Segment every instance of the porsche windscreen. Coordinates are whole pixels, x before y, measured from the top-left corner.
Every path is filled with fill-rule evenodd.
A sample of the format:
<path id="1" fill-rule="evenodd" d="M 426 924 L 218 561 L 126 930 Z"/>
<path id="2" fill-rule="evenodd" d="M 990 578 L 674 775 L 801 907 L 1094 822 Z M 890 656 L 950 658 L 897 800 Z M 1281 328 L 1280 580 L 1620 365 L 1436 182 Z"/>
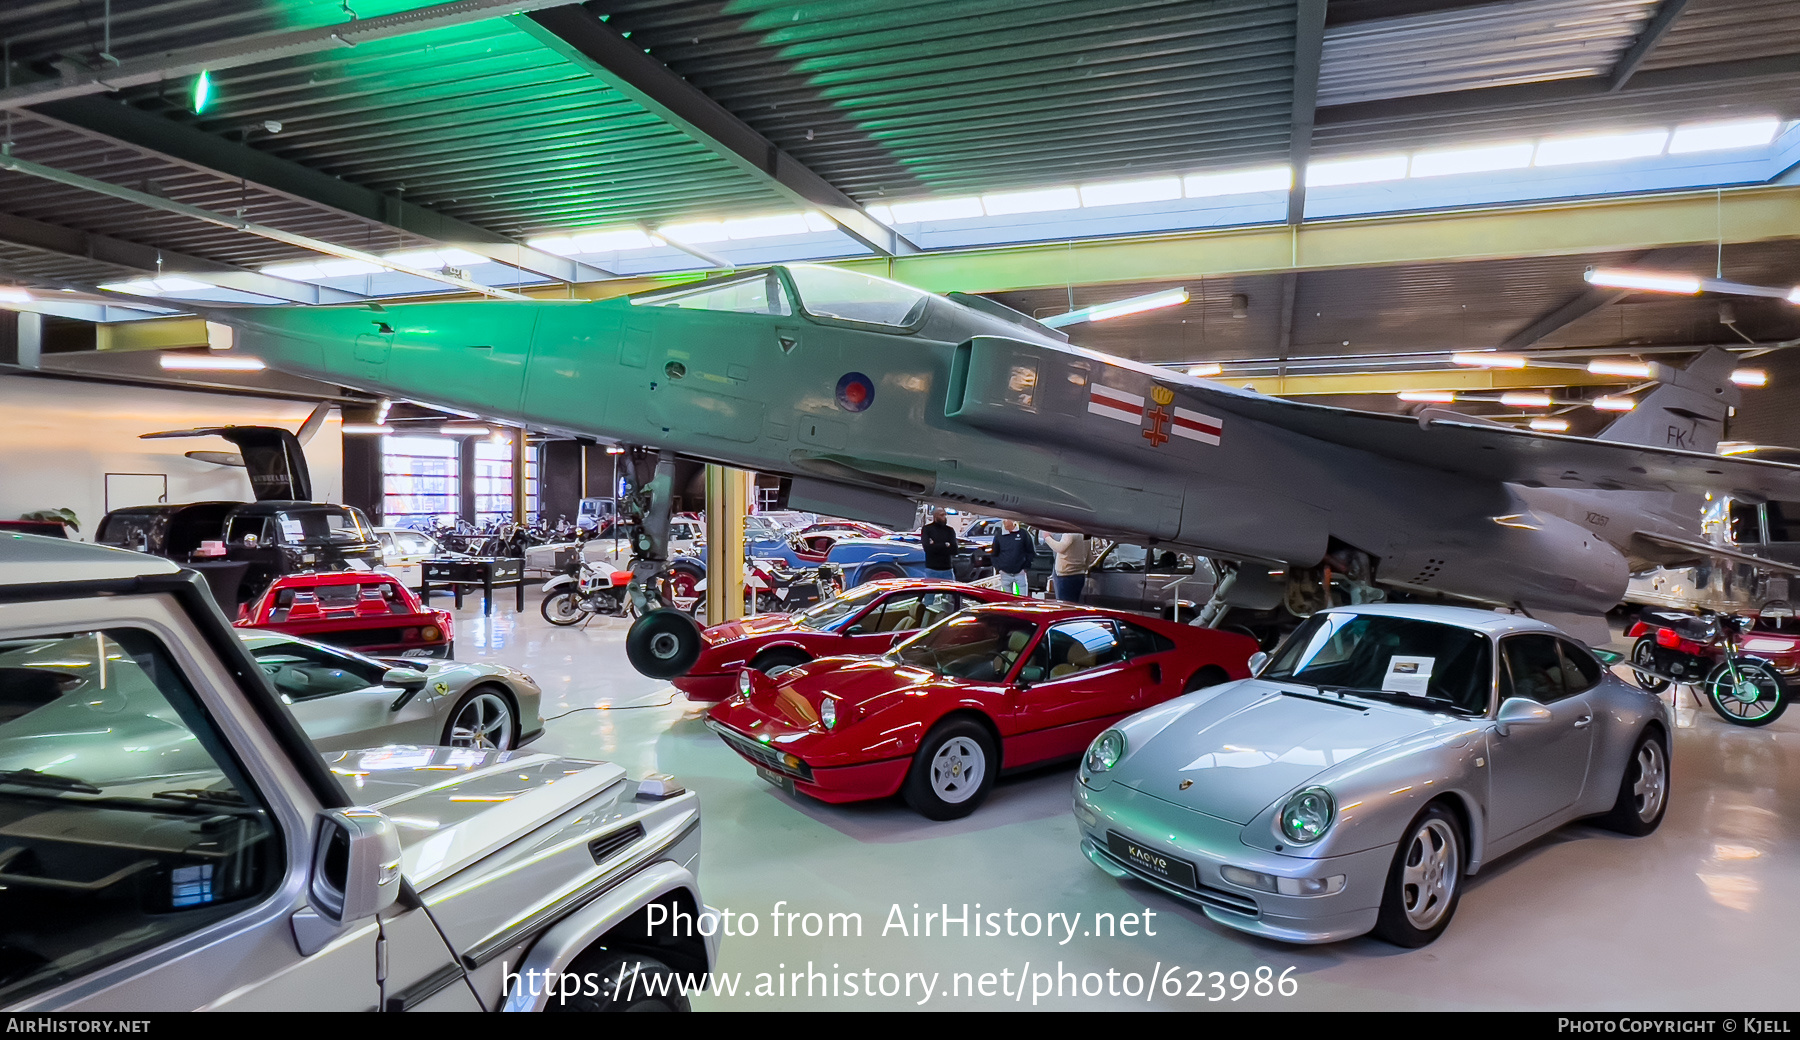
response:
<path id="1" fill-rule="evenodd" d="M 1036 622 L 999 613 L 965 612 L 952 616 L 920 633 L 891 652 L 890 659 L 901 665 L 926 669 L 943 676 L 978 681 L 1003 682 L 1031 642 L 1037 628 Z"/>
<path id="2" fill-rule="evenodd" d="M 1449 710 L 1470 714 L 1486 712 L 1493 678 L 1489 640 L 1481 633 L 1452 625 L 1382 615 L 1322 613 L 1309 618 L 1285 642 L 1259 678 L 1304 683 L 1325 692 L 1366 696 L 1434 711 Z"/>

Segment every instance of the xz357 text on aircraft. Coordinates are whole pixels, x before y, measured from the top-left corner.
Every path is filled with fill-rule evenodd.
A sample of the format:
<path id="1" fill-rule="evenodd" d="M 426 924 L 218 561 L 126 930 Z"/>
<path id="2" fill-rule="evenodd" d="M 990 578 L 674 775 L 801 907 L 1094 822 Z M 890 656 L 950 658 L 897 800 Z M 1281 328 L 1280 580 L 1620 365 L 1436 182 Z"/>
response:
<path id="1" fill-rule="evenodd" d="M 835 267 L 791 264 L 602 301 L 489 301 L 212 310 L 207 317 L 236 327 L 235 347 L 283 371 L 560 433 L 642 447 L 638 497 L 646 578 L 665 555 L 669 478 L 676 455 L 792 477 L 789 506 L 905 527 L 925 500 L 1241 562 L 1210 605 L 1274 606 L 1283 599 L 1322 602 L 1321 583 L 1346 574 L 1364 599 L 1380 598 L 1382 586 L 1518 608 L 1599 641 L 1598 617 L 1619 602 L 1633 569 L 1718 555 L 1698 534 L 1700 495 L 1711 490 L 1749 499 L 1800 499 L 1800 466 L 1714 455 L 1727 410 L 1739 400 L 1729 353 L 1714 349 L 1679 370 L 1657 365 L 1658 387 L 1596 439 L 1532 433 L 1442 411 L 1417 417 L 1362 412 L 1269 397 L 1084 349 L 1029 317 L 974 295 L 938 295 Z M 698 631 L 659 617 L 641 620 L 632 645 L 657 640 L 649 668 L 677 675 L 698 649 Z"/>

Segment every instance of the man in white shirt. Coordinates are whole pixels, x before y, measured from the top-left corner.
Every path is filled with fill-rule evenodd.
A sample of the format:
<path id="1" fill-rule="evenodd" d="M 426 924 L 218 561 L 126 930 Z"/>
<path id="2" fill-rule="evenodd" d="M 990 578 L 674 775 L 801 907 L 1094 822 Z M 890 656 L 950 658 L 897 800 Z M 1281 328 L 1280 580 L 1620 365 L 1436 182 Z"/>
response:
<path id="1" fill-rule="evenodd" d="M 1054 534 L 1045 533 L 1043 537 L 1046 544 L 1052 548 L 1056 559 L 1053 577 L 1053 590 L 1055 599 L 1066 602 L 1079 602 L 1091 560 L 1090 540 L 1086 535 L 1078 533 Z"/>

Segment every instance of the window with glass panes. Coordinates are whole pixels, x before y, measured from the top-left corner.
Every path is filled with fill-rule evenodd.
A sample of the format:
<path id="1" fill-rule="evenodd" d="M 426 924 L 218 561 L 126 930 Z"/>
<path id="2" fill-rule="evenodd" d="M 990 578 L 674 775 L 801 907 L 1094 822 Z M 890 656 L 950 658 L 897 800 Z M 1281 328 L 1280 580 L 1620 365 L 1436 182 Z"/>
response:
<path id="1" fill-rule="evenodd" d="M 411 526 L 431 520 L 455 523 L 460 511 L 459 442 L 454 438 L 389 436 L 383 439 L 383 515 L 386 526 Z"/>

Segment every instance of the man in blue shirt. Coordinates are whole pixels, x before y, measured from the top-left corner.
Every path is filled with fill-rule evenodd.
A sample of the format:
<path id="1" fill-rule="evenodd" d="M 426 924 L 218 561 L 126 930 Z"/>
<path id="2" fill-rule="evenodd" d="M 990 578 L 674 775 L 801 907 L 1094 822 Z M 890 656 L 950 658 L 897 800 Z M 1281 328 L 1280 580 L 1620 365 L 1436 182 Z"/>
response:
<path id="1" fill-rule="evenodd" d="M 1028 575 L 1029 567 L 1035 553 L 1029 536 L 1020 530 L 1016 521 L 1008 519 L 1002 521 L 1002 532 L 994 537 L 991 549 L 992 564 L 1001 581 L 1000 589 L 1013 595 L 1026 596 L 1030 594 Z"/>

